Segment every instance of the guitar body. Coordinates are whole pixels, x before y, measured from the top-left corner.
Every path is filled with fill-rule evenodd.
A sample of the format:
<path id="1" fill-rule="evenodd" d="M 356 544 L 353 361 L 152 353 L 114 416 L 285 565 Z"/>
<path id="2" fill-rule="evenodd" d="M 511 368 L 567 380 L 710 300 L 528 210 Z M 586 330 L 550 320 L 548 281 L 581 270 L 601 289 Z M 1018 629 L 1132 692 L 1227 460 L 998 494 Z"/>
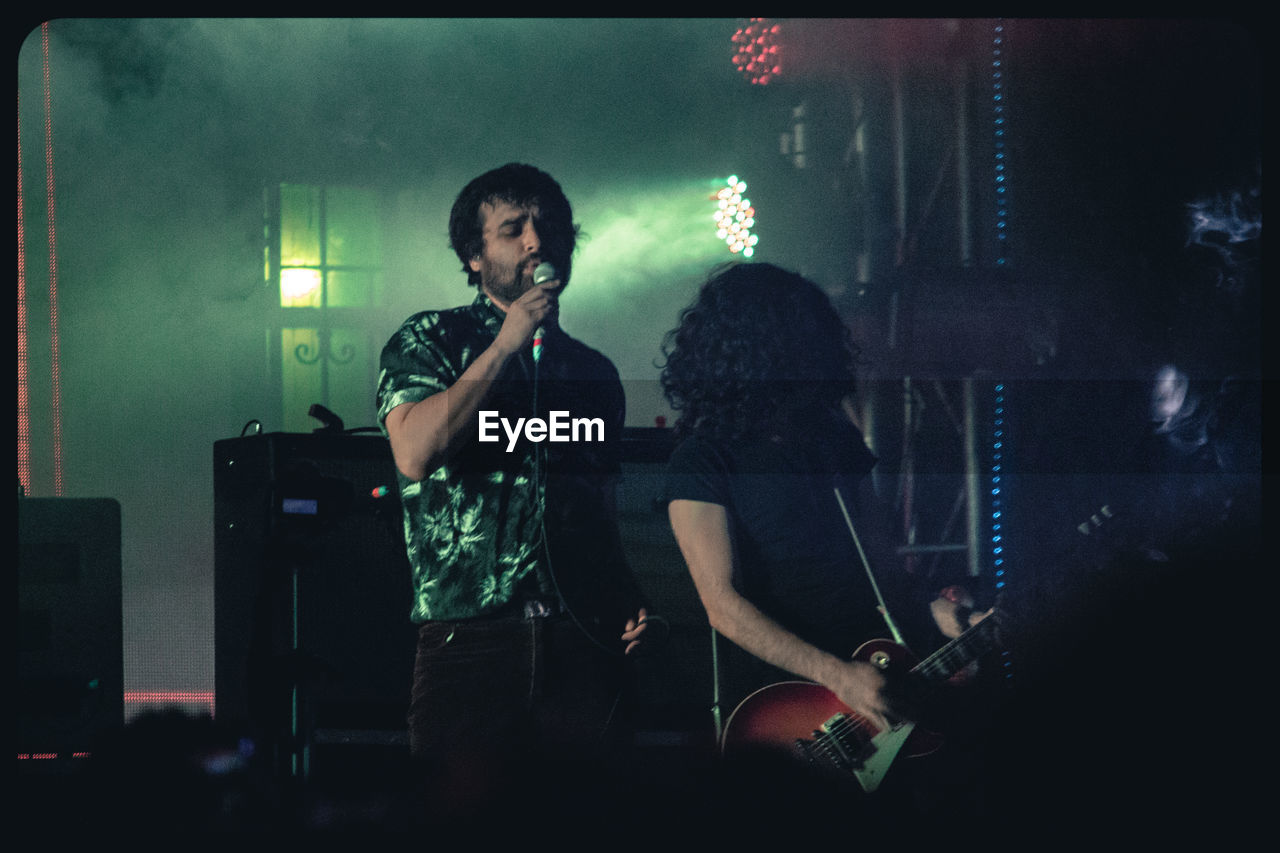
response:
<path id="1" fill-rule="evenodd" d="M 750 748 L 776 748 L 794 751 L 798 756 L 855 775 L 865 791 L 874 791 L 897 756 L 918 757 L 934 752 L 942 746 L 942 736 L 907 723 L 890 730 L 881 730 L 853 711 L 823 685 L 801 681 L 785 681 L 765 686 L 745 698 L 728 718 L 720 747 L 725 755 Z M 906 648 L 886 640 L 871 640 L 859 647 L 852 658 L 884 669 L 910 669 L 915 660 Z"/>
<path id="2" fill-rule="evenodd" d="M 823 685 L 802 681 L 784 681 L 761 688 L 744 699 L 729 717 L 721 738 L 721 751 L 725 754 L 763 748 L 783 749 L 813 764 L 855 777 L 865 792 L 875 791 L 897 757 L 925 756 L 942 747 L 942 736 L 907 723 L 883 731 L 850 709 Z M 1000 609 L 994 608 L 980 620 L 918 664 L 908 648 L 884 639 L 865 642 L 853 655 L 854 660 L 866 662 L 888 672 L 906 670 L 927 684 L 962 684 L 973 678 L 982 656 L 1000 646 Z M 1103 504 L 1078 531 L 1096 541 L 1098 530 L 1115 515 L 1110 506 Z"/>

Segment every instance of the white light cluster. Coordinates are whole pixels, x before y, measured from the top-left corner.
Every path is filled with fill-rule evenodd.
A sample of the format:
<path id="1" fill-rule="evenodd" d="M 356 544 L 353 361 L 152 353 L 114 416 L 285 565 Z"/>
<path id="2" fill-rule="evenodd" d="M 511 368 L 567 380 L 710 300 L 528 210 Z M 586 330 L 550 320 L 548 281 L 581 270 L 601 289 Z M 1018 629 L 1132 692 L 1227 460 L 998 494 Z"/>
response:
<path id="1" fill-rule="evenodd" d="M 751 257 L 754 253 L 754 248 L 758 241 L 758 236 L 750 232 L 755 223 L 755 211 L 750 202 L 743 194 L 748 185 L 736 176 L 729 176 L 725 185 L 714 197 L 718 207 L 714 215 L 717 228 L 717 237 L 725 242 L 733 253 L 740 253 L 745 257 Z"/>

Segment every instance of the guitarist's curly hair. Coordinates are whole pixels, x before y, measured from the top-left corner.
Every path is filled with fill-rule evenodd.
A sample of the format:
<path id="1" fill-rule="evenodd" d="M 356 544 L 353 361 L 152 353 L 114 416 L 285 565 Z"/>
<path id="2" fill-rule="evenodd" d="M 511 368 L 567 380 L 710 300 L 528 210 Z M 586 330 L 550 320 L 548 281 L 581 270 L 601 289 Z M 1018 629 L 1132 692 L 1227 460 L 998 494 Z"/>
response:
<path id="1" fill-rule="evenodd" d="M 666 399 L 677 414 L 676 433 L 682 436 L 696 432 L 718 440 L 733 440 L 749 436 L 768 437 L 799 428 L 818 411 L 835 409 L 843 398 L 855 392 L 855 376 L 860 350 L 825 293 L 814 283 L 800 275 L 766 263 L 735 263 L 715 268 L 693 302 L 680 313 L 678 325 L 664 335 L 660 381 Z"/>

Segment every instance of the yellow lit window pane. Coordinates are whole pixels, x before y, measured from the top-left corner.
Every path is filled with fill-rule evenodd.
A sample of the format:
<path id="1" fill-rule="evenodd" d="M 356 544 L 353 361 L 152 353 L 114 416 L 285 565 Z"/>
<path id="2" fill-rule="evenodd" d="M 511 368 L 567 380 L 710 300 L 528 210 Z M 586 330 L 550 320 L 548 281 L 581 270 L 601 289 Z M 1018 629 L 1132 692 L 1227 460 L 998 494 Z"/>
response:
<path id="1" fill-rule="evenodd" d="M 379 211 L 376 196 L 370 191 L 350 188 L 334 187 L 326 190 L 326 261 L 329 265 L 342 266 L 374 267 L 379 265 L 381 257 Z"/>
<path id="2" fill-rule="evenodd" d="M 283 268 L 280 275 L 280 303 L 282 307 L 321 307 L 321 271 L 314 269 Z"/>
<path id="3" fill-rule="evenodd" d="M 336 412 L 348 425 L 372 426 L 376 421 L 370 389 L 376 383 L 377 351 L 367 331 L 349 328 L 333 330 L 329 324 L 340 316 L 361 315 L 382 303 L 381 244 L 381 196 L 367 189 L 281 184 L 272 189 L 278 191 L 278 244 L 264 252 L 268 278 L 275 276 L 279 290 L 279 303 L 291 321 L 315 324 L 317 328 L 276 328 L 268 334 L 279 342 L 284 430 L 291 432 L 308 432 L 316 427 L 307 411 L 317 402 Z M 267 219 L 269 230 L 276 219 Z M 291 309 L 311 309 L 294 313 Z"/>
<path id="4" fill-rule="evenodd" d="M 280 188 L 281 266 L 319 266 L 321 262 L 320 244 L 321 224 L 320 188 L 303 185 L 282 184 Z"/>
<path id="5" fill-rule="evenodd" d="M 333 307 L 372 307 L 381 303 L 381 271 L 371 269 L 353 270 L 331 270 L 328 279 L 328 306 Z"/>

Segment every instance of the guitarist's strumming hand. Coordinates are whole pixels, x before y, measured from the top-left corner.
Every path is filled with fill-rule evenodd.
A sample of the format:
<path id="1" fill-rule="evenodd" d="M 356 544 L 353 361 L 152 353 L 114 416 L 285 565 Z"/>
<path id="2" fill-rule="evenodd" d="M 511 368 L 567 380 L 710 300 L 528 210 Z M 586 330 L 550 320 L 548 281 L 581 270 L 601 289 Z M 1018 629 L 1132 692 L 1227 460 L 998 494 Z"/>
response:
<path id="1" fill-rule="evenodd" d="M 884 673 L 871 664 L 861 661 L 841 662 L 827 687 L 848 707 L 881 730 L 891 729 L 894 722 L 903 719 L 891 705 L 886 694 L 887 682 Z"/>

